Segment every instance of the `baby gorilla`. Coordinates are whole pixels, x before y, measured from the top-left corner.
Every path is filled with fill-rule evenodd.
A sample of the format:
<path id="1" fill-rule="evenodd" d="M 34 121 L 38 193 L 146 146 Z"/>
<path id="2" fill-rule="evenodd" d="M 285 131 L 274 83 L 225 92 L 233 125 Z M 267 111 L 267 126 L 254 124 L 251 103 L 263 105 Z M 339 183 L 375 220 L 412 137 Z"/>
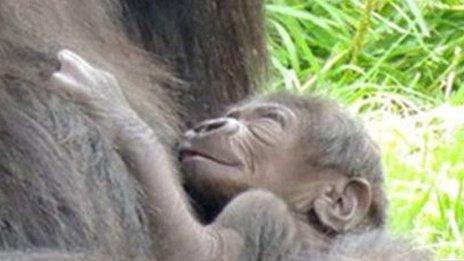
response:
<path id="1" fill-rule="evenodd" d="M 347 250 L 340 236 L 352 231 L 360 231 L 370 227 L 379 227 L 383 224 L 386 201 L 381 185 L 382 173 L 378 149 L 362 127 L 348 117 L 335 104 L 316 98 L 303 98 L 285 94 L 268 95 L 251 99 L 231 108 L 224 117 L 205 121 L 186 133 L 180 145 L 179 160 L 184 173 L 186 186 L 199 207 L 202 220 L 192 214 L 186 195 L 177 179 L 176 168 L 166 150 L 148 125 L 132 110 L 114 76 L 93 67 L 71 51 L 61 51 L 58 56 L 62 68 L 52 76 L 52 90 L 81 105 L 92 118 L 113 134 L 118 148 L 144 190 L 154 233 L 154 255 L 161 260 L 268 260 L 348 259 L 359 256 L 379 260 L 392 251 L 404 260 L 409 248 L 377 250 L 378 245 L 360 251 L 357 245 Z M 357 241 L 349 239 L 349 245 Z"/>

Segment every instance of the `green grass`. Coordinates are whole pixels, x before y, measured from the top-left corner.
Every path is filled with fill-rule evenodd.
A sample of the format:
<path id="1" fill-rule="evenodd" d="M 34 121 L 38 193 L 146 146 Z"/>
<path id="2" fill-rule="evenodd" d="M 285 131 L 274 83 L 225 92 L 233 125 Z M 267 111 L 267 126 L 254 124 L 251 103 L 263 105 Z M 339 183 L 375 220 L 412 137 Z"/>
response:
<path id="1" fill-rule="evenodd" d="M 438 258 L 464 258 L 464 37 L 464 0 L 307 0 L 269 0 L 266 5 L 269 48 L 271 52 L 271 82 L 265 91 L 285 89 L 302 95 L 315 94 L 331 97 L 339 101 L 363 119 L 382 147 L 384 163 L 387 177 L 386 186 L 391 201 L 389 227 L 393 233 L 414 237 L 422 245 L 433 248 Z"/>

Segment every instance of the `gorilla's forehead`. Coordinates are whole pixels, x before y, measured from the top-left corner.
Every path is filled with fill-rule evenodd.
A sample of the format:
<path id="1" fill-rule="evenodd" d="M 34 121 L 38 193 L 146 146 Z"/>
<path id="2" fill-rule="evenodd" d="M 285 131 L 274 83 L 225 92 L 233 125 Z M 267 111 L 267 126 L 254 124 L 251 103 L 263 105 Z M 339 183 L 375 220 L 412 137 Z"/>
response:
<path id="1" fill-rule="evenodd" d="M 286 93 L 274 93 L 261 95 L 251 96 L 241 101 L 226 108 L 226 111 L 237 109 L 243 110 L 248 109 L 252 109 L 258 107 L 279 108 L 287 110 L 296 111 L 294 110 L 298 108 L 297 104 L 305 101 L 305 98 L 300 97 L 284 92 Z"/>
<path id="2" fill-rule="evenodd" d="M 272 101 L 267 101 L 259 100 L 255 99 L 257 100 L 250 100 L 250 101 L 246 103 L 242 103 L 234 106 L 229 107 L 227 111 L 232 111 L 236 110 L 245 111 L 268 110 L 276 110 L 284 112 L 289 115 L 295 115 L 294 109 L 284 104 Z"/>

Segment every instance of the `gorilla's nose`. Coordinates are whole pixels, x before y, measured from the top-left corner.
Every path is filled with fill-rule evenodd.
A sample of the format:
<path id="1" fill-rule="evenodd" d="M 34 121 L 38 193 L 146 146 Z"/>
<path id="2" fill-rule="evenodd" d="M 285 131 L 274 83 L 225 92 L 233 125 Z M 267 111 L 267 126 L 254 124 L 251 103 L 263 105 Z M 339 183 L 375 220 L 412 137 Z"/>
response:
<path id="1" fill-rule="evenodd" d="M 220 133 L 225 134 L 231 134 L 236 132 L 240 128 L 240 124 L 236 119 L 222 117 L 222 118 L 211 119 L 202 122 L 196 126 L 191 130 L 190 130 L 185 133 L 186 138 L 188 138 L 197 135 L 206 135 L 215 133 L 220 134 Z"/>

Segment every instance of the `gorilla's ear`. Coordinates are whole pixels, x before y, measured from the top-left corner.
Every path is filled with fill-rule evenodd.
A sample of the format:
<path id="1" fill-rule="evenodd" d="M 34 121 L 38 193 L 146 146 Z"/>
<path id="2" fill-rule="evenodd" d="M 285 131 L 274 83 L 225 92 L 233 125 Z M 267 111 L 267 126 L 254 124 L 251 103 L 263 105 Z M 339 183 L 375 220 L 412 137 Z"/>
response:
<path id="1" fill-rule="evenodd" d="M 313 207 L 314 211 L 322 225 L 332 229 L 336 232 L 341 232 L 352 229 L 362 222 L 369 210 L 372 200 L 371 191 L 371 187 L 368 181 L 362 178 L 351 178 L 346 183 L 346 179 L 342 184 L 336 184 L 329 190 L 315 198 Z"/>

